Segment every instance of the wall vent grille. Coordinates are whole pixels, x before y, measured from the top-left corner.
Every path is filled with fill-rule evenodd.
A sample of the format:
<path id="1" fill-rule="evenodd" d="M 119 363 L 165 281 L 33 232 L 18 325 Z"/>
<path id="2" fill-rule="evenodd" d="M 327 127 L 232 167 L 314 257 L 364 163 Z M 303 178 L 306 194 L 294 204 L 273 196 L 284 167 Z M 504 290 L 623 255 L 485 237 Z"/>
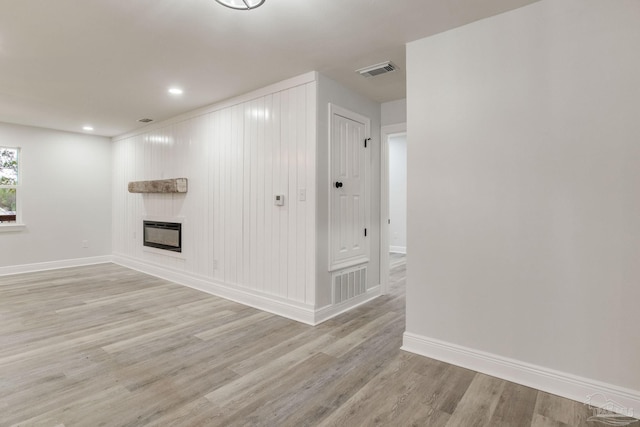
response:
<path id="1" fill-rule="evenodd" d="M 336 272 L 332 274 L 333 292 L 333 305 L 344 302 L 362 294 L 366 293 L 367 273 L 367 266 L 364 265 Z"/>
<path id="2" fill-rule="evenodd" d="M 365 77 L 371 77 L 395 71 L 397 70 L 397 66 L 389 61 L 385 61 L 387 62 L 380 63 L 356 70 L 356 72 Z"/>

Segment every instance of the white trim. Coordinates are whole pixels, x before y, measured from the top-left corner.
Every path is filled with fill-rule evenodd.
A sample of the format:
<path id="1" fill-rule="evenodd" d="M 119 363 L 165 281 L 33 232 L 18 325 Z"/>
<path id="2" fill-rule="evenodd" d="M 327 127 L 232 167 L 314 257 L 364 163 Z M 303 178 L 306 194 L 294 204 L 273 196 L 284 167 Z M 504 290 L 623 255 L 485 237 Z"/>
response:
<path id="1" fill-rule="evenodd" d="M 329 234 L 328 239 L 328 271 L 333 271 L 362 263 L 368 262 L 370 257 L 371 247 L 370 239 L 365 239 L 365 255 L 354 259 L 337 262 L 333 262 L 333 243 L 334 239 L 332 229 L 332 194 L 331 190 L 333 181 L 332 172 L 333 153 L 332 149 L 333 143 L 332 137 L 333 133 L 333 116 L 337 115 L 364 125 L 365 138 L 371 138 L 371 118 L 344 108 L 332 103 L 328 103 L 328 180 L 327 184 L 329 189 L 327 206 L 329 226 L 328 229 Z M 365 192 L 364 196 L 365 200 L 365 228 L 370 230 L 369 218 L 371 215 L 371 188 L 373 184 L 371 165 L 372 156 L 369 151 L 366 151 L 365 158 Z"/>
<path id="2" fill-rule="evenodd" d="M 318 135 L 317 128 L 318 102 L 317 98 L 318 86 L 317 81 L 312 84 L 308 84 L 306 88 L 307 94 L 307 115 L 306 122 L 308 126 L 306 135 L 308 147 L 306 151 L 307 155 L 306 162 L 306 201 L 302 202 L 298 199 L 299 203 L 306 204 L 305 211 L 306 220 L 305 235 L 306 280 L 305 297 L 305 302 L 314 304 L 316 299 L 316 287 L 317 267 L 316 262 L 317 232 L 316 228 L 317 224 L 317 166 Z"/>
<path id="3" fill-rule="evenodd" d="M 370 118 L 361 114 L 352 111 L 333 103 L 328 104 L 330 119 L 333 114 L 341 116 L 350 120 L 355 121 L 361 123 L 365 125 L 365 133 L 368 138 L 370 135 Z M 333 128 L 329 127 L 329 131 Z"/>
<path id="4" fill-rule="evenodd" d="M 13 223 L 9 223 L 5 225 L 4 224 L 0 224 L 0 233 L 3 232 L 13 232 L 22 231 L 26 229 L 26 224 Z"/>
<path id="5" fill-rule="evenodd" d="M 394 253 L 406 254 L 407 253 L 406 246 L 390 246 L 389 248 L 389 252 Z"/>
<path id="6" fill-rule="evenodd" d="M 314 325 L 317 325 L 325 321 L 337 316 L 354 308 L 364 304 L 380 296 L 381 294 L 381 289 L 380 284 L 367 290 L 366 293 L 359 295 L 349 300 L 336 305 L 331 305 L 315 310 Z"/>
<path id="7" fill-rule="evenodd" d="M 15 223 L 10 223 L 6 225 L 0 225 L 4 229 L 0 231 L 1 232 L 23 231 L 26 227 L 23 221 L 23 214 L 22 203 L 23 199 L 22 195 L 23 191 L 22 188 L 23 182 L 23 155 L 21 146 L 16 146 L 2 145 L 0 148 L 13 149 L 17 151 L 17 183 L 14 185 L 7 185 L 9 184 L 0 185 L 0 188 L 9 189 L 14 189 L 16 192 L 16 219 Z"/>
<path id="8" fill-rule="evenodd" d="M 97 257 L 92 257 L 72 259 L 46 262 L 3 267 L 0 267 L 0 276 L 26 273 L 67 268 L 84 266 L 98 264 L 108 263 L 112 262 L 112 256 L 95 256 Z"/>
<path id="9" fill-rule="evenodd" d="M 389 195 L 389 136 L 407 132 L 407 127 L 406 123 L 397 123 L 399 124 L 386 125 L 381 127 L 381 173 L 380 196 L 380 270 L 381 294 L 387 294 L 389 286 L 389 266 L 390 262 L 389 251 Z M 406 247 L 404 252 L 406 254 Z"/>
<path id="10" fill-rule="evenodd" d="M 400 123 L 382 126 L 381 128 L 381 132 L 385 135 L 390 135 L 406 133 L 407 131 L 407 125 L 405 121 L 404 123 Z"/>
<path id="11" fill-rule="evenodd" d="M 370 260 L 368 257 L 359 257 L 347 260 L 336 263 L 330 266 L 329 272 L 333 272 L 360 265 L 368 264 Z"/>
<path id="12" fill-rule="evenodd" d="M 146 215 L 142 215 L 141 217 L 141 221 L 145 221 L 166 222 L 170 222 L 184 224 L 186 223 L 186 220 L 184 216 L 168 216 Z"/>
<path id="13" fill-rule="evenodd" d="M 584 403 L 590 395 L 599 393 L 629 409 L 640 410 L 640 391 L 629 389 L 531 364 L 521 361 L 457 345 L 411 333 L 405 332 L 403 336 L 403 345 L 400 349 L 442 361 L 533 388 Z"/>
<path id="14" fill-rule="evenodd" d="M 274 296 L 247 289 L 240 289 L 232 285 L 215 281 L 209 278 L 187 273 L 146 261 L 142 261 L 114 253 L 113 262 L 126 267 L 185 286 L 249 306 L 310 325 L 315 325 L 315 310 L 313 306 L 288 300 Z"/>
<path id="15" fill-rule="evenodd" d="M 156 255 L 159 255 L 171 257 L 179 259 L 186 260 L 186 256 L 181 252 L 179 252 L 146 246 L 145 247 L 143 243 L 142 250 L 142 251 L 148 253 L 152 253 Z"/>
<path id="16" fill-rule="evenodd" d="M 120 135 L 112 138 L 114 142 L 157 130 L 162 128 L 200 116 L 204 115 L 271 94 L 316 81 L 318 78 L 318 72 L 312 71 L 256 90 L 248 93 L 181 114 L 172 118 L 147 125 L 131 132 Z"/>
<path id="17" fill-rule="evenodd" d="M 186 273 L 145 261 L 136 260 L 123 255 L 114 254 L 113 256 L 102 256 L 5 267 L 0 267 L 0 276 L 51 270 L 92 265 L 97 264 L 112 263 L 198 290 L 303 323 L 314 326 L 378 297 L 380 293 L 380 285 L 367 290 L 367 292 L 343 303 L 333 306 L 327 306 L 319 309 L 307 304 L 296 302 L 246 289 L 239 289 L 231 285 L 217 282 L 208 278 Z"/>

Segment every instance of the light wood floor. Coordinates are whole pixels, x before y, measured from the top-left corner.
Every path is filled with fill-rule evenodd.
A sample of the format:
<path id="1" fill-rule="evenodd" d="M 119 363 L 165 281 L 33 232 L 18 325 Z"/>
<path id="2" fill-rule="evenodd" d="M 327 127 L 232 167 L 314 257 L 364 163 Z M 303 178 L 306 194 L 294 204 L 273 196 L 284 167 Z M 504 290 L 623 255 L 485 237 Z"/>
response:
<path id="1" fill-rule="evenodd" d="M 392 268 L 392 293 L 314 328 L 111 264 L 0 277 L 0 426 L 218 426 L 239 425 L 296 426 L 596 426 L 585 421 L 592 413 L 582 404 L 399 350 L 404 326 L 404 263 Z"/>

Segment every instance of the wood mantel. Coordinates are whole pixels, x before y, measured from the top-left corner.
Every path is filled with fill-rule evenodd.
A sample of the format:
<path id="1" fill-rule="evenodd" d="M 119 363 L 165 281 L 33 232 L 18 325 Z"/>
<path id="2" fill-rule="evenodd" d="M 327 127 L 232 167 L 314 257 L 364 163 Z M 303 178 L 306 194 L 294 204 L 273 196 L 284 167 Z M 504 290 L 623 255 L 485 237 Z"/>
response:
<path id="1" fill-rule="evenodd" d="M 131 193 L 186 193 L 188 189 L 188 182 L 187 178 L 175 178 L 173 179 L 154 180 L 146 181 L 137 181 L 128 183 L 128 191 Z"/>

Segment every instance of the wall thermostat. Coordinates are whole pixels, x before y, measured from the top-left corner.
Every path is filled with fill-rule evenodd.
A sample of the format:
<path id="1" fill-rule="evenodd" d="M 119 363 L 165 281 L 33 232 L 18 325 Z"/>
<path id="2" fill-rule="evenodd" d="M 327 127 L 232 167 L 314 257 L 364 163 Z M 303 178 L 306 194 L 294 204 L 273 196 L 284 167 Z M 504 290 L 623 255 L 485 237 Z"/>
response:
<path id="1" fill-rule="evenodd" d="M 274 205 L 277 206 L 283 206 L 284 204 L 284 195 L 275 195 L 274 198 Z"/>

